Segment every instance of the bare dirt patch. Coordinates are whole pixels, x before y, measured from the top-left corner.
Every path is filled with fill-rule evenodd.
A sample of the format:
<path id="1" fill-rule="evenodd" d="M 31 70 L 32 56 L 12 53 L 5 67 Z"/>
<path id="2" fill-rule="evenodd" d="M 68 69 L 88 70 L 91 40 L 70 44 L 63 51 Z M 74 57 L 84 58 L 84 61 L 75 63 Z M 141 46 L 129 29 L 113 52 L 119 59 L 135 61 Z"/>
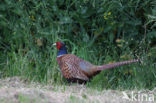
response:
<path id="1" fill-rule="evenodd" d="M 0 82 L 0 103 L 151 103 L 153 102 L 145 101 L 134 101 L 128 100 L 123 98 L 123 91 L 111 90 L 107 90 L 99 91 L 88 88 L 84 85 L 78 85 L 64 86 L 66 85 L 61 86 L 43 85 L 36 83 L 29 83 L 22 79 L 18 77 L 14 77 L 12 78 L 1 79 Z M 155 92 L 156 90 L 150 91 L 146 91 L 141 91 L 145 93 L 150 93 L 155 94 Z M 130 91 L 124 91 L 125 93 L 130 94 Z"/>

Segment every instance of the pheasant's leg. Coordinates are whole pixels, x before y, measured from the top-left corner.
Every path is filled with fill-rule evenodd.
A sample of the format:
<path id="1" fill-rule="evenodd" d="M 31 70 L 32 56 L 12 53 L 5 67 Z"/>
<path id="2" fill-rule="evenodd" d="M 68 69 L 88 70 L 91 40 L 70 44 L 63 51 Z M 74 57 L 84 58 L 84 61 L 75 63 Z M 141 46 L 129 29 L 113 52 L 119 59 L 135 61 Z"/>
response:
<path id="1" fill-rule="evenodd" d="M 82 79 L 73 78 L 71 79 L 67 79 L 68 83 L 75 83 L 82 84 L 86 84 L 87 81 L 81 80 Z"/>

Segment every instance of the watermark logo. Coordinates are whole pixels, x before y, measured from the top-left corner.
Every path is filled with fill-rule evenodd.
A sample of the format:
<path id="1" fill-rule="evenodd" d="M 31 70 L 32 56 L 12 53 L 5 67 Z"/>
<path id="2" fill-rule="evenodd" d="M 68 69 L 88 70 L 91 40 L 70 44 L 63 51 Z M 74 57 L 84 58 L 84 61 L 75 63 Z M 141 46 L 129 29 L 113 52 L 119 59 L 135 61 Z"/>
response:
<path id="1" fill-rule="evenodd" d="M 149 102 L 154 102 L 154 94 L 150 93 L 146 93 L 136 92 L 132 91 L 132 92 L 128 94 L 125 92 L 121 92 L 123 93 L 123 97 L 121 98 L 126 99 L 130 101 L 135 101 L 144 102 L 142 101 Z"/>

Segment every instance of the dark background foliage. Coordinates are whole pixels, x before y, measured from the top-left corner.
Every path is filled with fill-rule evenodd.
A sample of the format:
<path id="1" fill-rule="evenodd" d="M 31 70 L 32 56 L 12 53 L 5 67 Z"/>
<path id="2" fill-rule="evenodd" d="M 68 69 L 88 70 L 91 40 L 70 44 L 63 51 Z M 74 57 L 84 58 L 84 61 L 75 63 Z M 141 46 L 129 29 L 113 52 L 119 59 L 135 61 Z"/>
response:
<path id="1" fill-rule="evenodd" d="M 101 73 L 93 79 L 88 85 L 91 86 L 109 88 L 152 88 L 155 86 L 156 70 L 154 70 L 155 66 L 156 56 L 156 4 L 155 0 L 81 0 L 1 0 L 0 7 L 0 77 L 13 76 L 22 76 L 29 79 L 47 83 L 62 83 L 66 82 L 62 78 L 56 62 L 56 49 L 50 45 L 57 41 L 65 41 L 69 52 L 74 54 L 97 65 L 98 65 L 136 58 L 142 58 L 143 61 L 141 65 L 131 65 L 118 68 L 114 70 L 107 70 Z"/>

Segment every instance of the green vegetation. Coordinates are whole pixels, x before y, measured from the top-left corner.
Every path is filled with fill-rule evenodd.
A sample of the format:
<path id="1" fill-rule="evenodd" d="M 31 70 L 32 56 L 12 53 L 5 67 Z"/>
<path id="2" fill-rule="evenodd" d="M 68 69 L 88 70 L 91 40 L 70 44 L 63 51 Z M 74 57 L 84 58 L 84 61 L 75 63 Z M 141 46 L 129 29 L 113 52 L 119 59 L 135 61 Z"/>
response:
<path id="1" fill-rule="evenodd" d="M 105 64 L 120 61 L 137 58 L 139 57 L 143 60 L 142 64 L 134 64 L 117 68 L 116 69 L 108 70 L 102 72 L 94 78 L 87 85 L 90 87 L 95 87 L 100 89 L 107 88 L 116 89 L 120 88 L 123 89 L 146 88 L 151 89 L 156 86 L 156 22 L 156 4 L 155 0 L 84 0 L 16 0 L 2 0 L 0 4 L 0 78 L 15 76 L 21 76 L 29 80 L 38 81 L 42 83 L 65 84 L 67 83 L 62 77 L 56 61 L 56 49 L 50 45 L 57 41 L 65 41 L 69 52 L 76 55 L 97 65 Z"/>

